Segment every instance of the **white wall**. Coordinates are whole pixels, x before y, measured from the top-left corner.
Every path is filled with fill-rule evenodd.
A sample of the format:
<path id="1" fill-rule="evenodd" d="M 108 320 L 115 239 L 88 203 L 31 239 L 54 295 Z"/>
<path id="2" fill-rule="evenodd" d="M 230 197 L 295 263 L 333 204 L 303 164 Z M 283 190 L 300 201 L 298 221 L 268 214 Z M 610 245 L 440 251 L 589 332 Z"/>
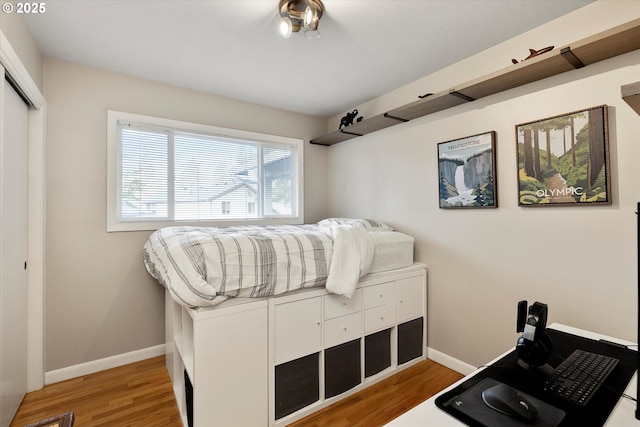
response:
<path id="1" fill-rule="evenodd" d="M 47 100 L 47 208 L 46 372 L 154 346 L 164 343 L 164 311 L 163 288 L 147 274 L 142 262 L 142 247 L 150 232 L 106 233 L 106 169 L 107 109 L 231 128 L 301 138 L 307 141 L 322 132 L 326 124 L 324 120 L 190 91 L 131 77 L 84 67 L 57 60 L 46 59 L 44 71 L 45 96 Z M 315 222 L 327 216 L 327 148 L 305 143 L 305 221 Z"/>
<path id="2" fill-rule="evenodd" d="M 428 265 L 428 346 L 471 365 L 480 366 L 514 345 L 518 336 L 515 331 L 516 302 L 523 299 L 548 303 L 550 322 L 558 322 L 636 341 L 636 202 L 640 201 L 640 140 L 640 117 L 620 98 L 620 86 L 640 80 L 640 51 L 634 52 L 476 101 L 332 146 L 329 150 L 331 215 L 380 219 L 416 237 L 415 259 Z M 514 125 L 604 104 L 609 105 L 609 130 L 613 205 L 607 206 L 524 208 L 517 206 L 517 160 Z M 597 2 L 530 32 L 358 108 L 370 116 L 414 100 L 407 93 L 437 92 L 509 65 L 511 57 L 524 57 L 529 47 L 560 46 L 639 17 L 640 10 L 635 2 L 606 0 Z M 494 130 L 497 134 L 497 178 L 499 209 L 443 210 L 438 207 L 437 143 Z"/>
<path id="3" fill-rule="evenodd" d="M 16 52 L 25 68 L 40 91 L 42 91 L 43 70 L 43 58 L 37 47 L 36 43 L 24 22 L 22 15 L 15 13 L 6 13 L 0 12 L 0 29 L 7 38 L 12 47 Z"/>
<path id="4" fill-rule="evenodd" d="M 377 217 L 416 237 L 416 259 L 429 265 L 429 346 L 471 364 L 480 365 L 515 343 L 515 302 L 521 299 L 538 300 L 550 304 L 550 319 L 634 340 L 636 307 L 635 202 L 639 200 L 637 164 L 640 120 L 620 98 L 620 85 L 640 80 L 638 51 L 597 64 L 327 148 L 305 144 L 305 221 L 312 222 L 330 215 Z M 141 261 L 141 248 L 149 232 L 106 233 L 106 109 L 111 109 L 308 139 L 338 126 L 307 117 L 52 60 L 44 61 L 44 90 L 47 101 L 47 371 L 161 344 L 164 339 L 162 289 L 145 271 Z M 610 106 L 611 165 L 614 205 L 595 207 L 531 209 L 517 208 L 515 124 L 606 103 Z M 417 94 L 438 91 L 508 65 L 511 57 L 524 57 L 528 48 L 565 44 L 637 17 L 640 12 L 632 1 L 603 0 L 358 108 L 368 117 L 414 100 Z M 443 211 L 438 208 L 436 143 L 491 130 L 498 132 L 498 210 Z"/>

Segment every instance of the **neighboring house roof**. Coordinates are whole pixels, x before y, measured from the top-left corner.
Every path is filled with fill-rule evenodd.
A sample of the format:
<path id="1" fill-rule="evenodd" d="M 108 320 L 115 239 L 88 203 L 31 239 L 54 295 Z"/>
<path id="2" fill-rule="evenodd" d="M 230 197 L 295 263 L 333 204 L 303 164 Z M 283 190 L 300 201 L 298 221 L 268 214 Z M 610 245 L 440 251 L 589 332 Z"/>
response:
<path id="1" fill-rule="evenodd" d="M 230 185 L 229 187 L 210 197 L 208 200 L 211 201 L 215 200 L 237 190 L 238 189 L 244 187 L 250 192 L 255 194 L 256 192 L 255 188 L 244 181 L 241 181 L 233 185 Z"/>
<path id="2" fill-rule="evenodd" d="M 213 201 L 242 188 L 246 188 L 251 193 L 256 194 L 255 181 L 241 180 L 240 180 L 224 185 L 219 185 L 209 188 L 201 188 L 199 192 L 186 194 L 187 193 L 177 192 L 175 199 L 175 203 L 188 203 L 208 201 Z M 143 203 L 147 205 L 151 205 L 161 203 L 166 203 L 166 194 L 159 192 L 153 195 L 145 197 Z"/>
<path id="3" fill-rule="evenodd" d="M 256 180 L 247 178 L 248 176 L 255 175 L 256 166 L 237 172 L 233 177 L 233 181 L 227 184 L 217 185 L 207 188 L 200 188 L 196 194 L 187 194 L 176 191 L 175 203 L 187 203 L 207 201 L 213 201 L 244 187 L 252 194 L 256 194 Z M 263 165 L 264 171 L 265 178 L 275 177 L 281 175 L 286 171 L 291 170 L 291 156 L 287 156 L 279 159 L 268 162 Z M 161 203 L 166 203 L 166 194 L 158 192 L 154 195 L 145 198 L 143 203 L 150 205 Z"/>

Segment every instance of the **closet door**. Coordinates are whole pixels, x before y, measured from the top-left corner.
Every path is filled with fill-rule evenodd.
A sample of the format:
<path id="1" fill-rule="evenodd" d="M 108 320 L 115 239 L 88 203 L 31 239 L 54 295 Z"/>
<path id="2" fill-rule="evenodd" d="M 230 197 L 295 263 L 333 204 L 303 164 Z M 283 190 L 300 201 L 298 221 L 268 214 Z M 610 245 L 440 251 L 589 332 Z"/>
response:
<path id="1" fill-rule="evenodd" d="M 27 235 L 27 166 L 28 132 L 28 107 L 7 81 L 2 77 L 3 85 L 0 89 L 0 270 L 0 348 L 1 417 L 0 422 L 1 427 L 9 425 L 26 392 L 27 384 Z M 0 76 L 4 77 L 4 71 L 0 66 Z"/>

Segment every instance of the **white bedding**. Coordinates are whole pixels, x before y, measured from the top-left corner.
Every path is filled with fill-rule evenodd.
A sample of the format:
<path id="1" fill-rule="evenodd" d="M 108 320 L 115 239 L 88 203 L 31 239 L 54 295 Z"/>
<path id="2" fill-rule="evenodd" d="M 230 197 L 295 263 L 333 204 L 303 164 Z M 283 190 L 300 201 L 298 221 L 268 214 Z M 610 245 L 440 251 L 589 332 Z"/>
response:
<path id="1" fill-rule="evenodd" d="M 374 254 L 369 273 L 381 272 L 406 267 L 412 265 L 414 261 L 414 243 L 415 239 L 411 236 L 400 232 L 388 230 L 382 230 L 370 233 L 374 240 Z"/>
<path id="2" fill-rule="evenodd" d="M 360 278 L 369 272 L 374 255 L 374 247 L 375 241 L 372 236 L 373 232 L 370 232 L 363 228 L 346 225 L 336 225 L 331 226 L 334 242 L 332 258 L 326 283 L 326 288 L 329 292 L 347 297 L 351 297 Z"/>
<path id="3" fill-rule="evenodd" d="M 314 225 L 210 228 L 196 227 L 168 227 L 154 232 L 144 246 L 144 261 L 149 273 L 168 289 L 174 299 L 184 306 L 197 307 L 216 305 L 231 297 L 261 298 L 310 287 L 325 286 L 329 292 L 350 297 L 362 276 L 368 273 L 404 267 L 413 263 L 413 237 L 392 231 L 389 226 L 369 220 L 332 219 Z"/>

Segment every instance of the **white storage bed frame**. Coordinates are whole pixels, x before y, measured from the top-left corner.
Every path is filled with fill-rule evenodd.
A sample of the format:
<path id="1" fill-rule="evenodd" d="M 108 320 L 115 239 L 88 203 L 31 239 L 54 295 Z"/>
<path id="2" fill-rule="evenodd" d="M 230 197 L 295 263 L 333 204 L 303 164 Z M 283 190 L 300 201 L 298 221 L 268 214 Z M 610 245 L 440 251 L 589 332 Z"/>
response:
<path id="1" fill-rule="evenodd" d="M 144 248 L 144 259 L 148 272 L 165 287 L 166 362 L 185 427 L 231 427 L 284 426 L 329 405 L 426 358 L 426 266 L 413 262 L 413 238 L 374 220 L 332 218 L 310 225 L 223 228 L 171 227 L 153 232 Z"/>
<path id="2" fill-rule="evenodd" d="M 180 305 L 166 291 L 166 361 L 184 425 L 199 427 L 222 426 L 226 427 L 283 426 L 338 401 L 426 358 L 426 301 L 427 289 L 426 266 L 416 263 L 410 266 L 366 275 L 359 282 L 351 299 L 330 294 L 323 288 L 304 290 L 265 299 L 233 298 L 213 307 L 187 308 Z M 343 358 L 351 361 L 346 372 Z M 341 378 L 352 378 L 351 383 L 345 382 Z"/>

